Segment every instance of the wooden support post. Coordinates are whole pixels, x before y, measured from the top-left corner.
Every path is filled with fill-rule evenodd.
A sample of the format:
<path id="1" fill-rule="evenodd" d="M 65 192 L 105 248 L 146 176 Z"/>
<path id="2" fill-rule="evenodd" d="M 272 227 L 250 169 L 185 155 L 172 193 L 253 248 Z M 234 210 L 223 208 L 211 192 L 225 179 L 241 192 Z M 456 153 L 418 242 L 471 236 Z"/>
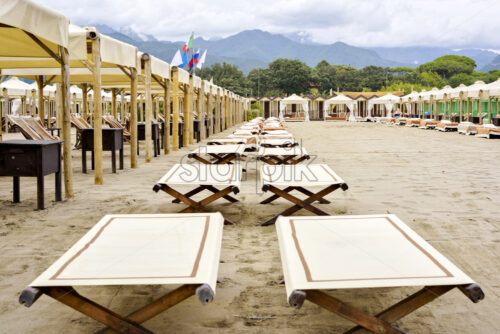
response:
<path id="1" fill-rule="evenodd" d="M 126 106 L 125 95 L 124 90 L 121 90 L 120 95 L 120 122 L 123 124 L 125 124 L 126 110 Z"/>
<path id="2" fill-rule="evenodd" d="M 88 87 L 87 83 L 83 83 L 82 86 L 82 109 L 81 113 L 84 119 L 87 120 L 88 114 Z"/>
<path id="3" fill-rule="evenodd" d="M 192 134 L 190 132 L 190 127 L 189 125 L 192 120 L 190 116 L 191 108 L 192 110 L 190 95 L 191 85 L 187 83 L 184 87 L 183 110 L 184 119 L 183 128 L 183 147 L 187 147 L 190 143 L 190 137 L 192 137 Z M 189 81 L 192 82 L 192 76 Z"/>
<path id="4" fill-rule="evenodd" d="M 38 115 L 43 125 L 45 125 L 45 121 L 44 123 L 45 117 L 44 107 L 43 88 L 44 87 L 43 80 L 43 76 L 37 76 L 36 79 L 38 90 Z"/>
<path id="5" fill-rule="evenodd" d="M 118 120 L 117 105 L 117 90 L 118 89 L 114 88 L 112 90 L 112 105 L 111 109 L 112 111 L 112 115 L 115 120 Z"/>
<path id="6" fill-rule="evenodd" d="M 490 124 L 494 123 L 493 122 L 492 119 L 492 101 L 491 97 L 488 97 L 488 119 Z"/>
<path id="7" fill-rule="evenodd" d="M 145 141 L 146 151 L 145 156 L 145 160 L 147 163 L 151 162 L 153 153 L 152 130 L 152 111 L 153 103 L 152 105 L 151 82 L 151 59 L 148 53 L 144 53 L 142 56 L 142 60 L 144 64 L 145 84 Z"/>
<path id="8" fill-rule="evenodd" d="M 8 99 L 6 102 L 6 90 L 4 87 L 1 92 L 3 98 L 1 103 L 0 104 L 0 142 L 2 141 L 3 125 L 2 121 L 3 119 L 3 114 L 6 117 L 7 113 L 5 106 L 8 106 Z M 7 123 L 7 118 L 6 118 L 5 119 L 5 123 Z"/>
<path id="9" fill-rule="evenodd" d="M 227 102 L 227 94 L 225 90 L 223 88 L 222 93 L 222 130 L 225 130 L 227 127 L 227 111 L 228 107 Z"/>
<path id="10" fill-rule="evenodd" d="M 168 80 L 165 80 L 164 91 L 164 104 L 163 108 L 165 124 L 164 122 L 164 153 L 169 155 L 170 151 L 170 92 L 171 88 L 169 86 L 170 84 Z"/>
<path id="11" fill-rule="evenodd" d="M 201 86 L 198 91 L 197 102 L 198 119 L 199 119 L 200 123 L 200 127 L 199 128 L 200 132 L 200 136 L 201 140 L 206 138 L 205 119 L 206 117 L 204 107 L 204 102 L 205 96 L 204 92 L 205 88 L 205 83 L 202 79 Z"/>
<path id="12" fill-rule="evenodd" d="M 64 178 L 65 194 L 66 198 L 74 198 L 71 152 L 71 125 L 69 108 L 70 98 L 70 94 L 69 90 L 70 86 L 69 75 L 69 54 L 67 49 L 60 46 L 59 49 L 59 53 L 61 57 L 61 75 L 62 79 L 61 90 L 62 103 L 61 107 L 62 115 L 62 130 L 63 150 L 63 164 Z"/>
<path id="13" fill-rule="evenodd" d="M 215 101 L 215 117 L 214 126 L 215 124 L 214 134 L 220 132 L 221 126 L 220 122 L 221 106 L 220 88 L 217 88 L 216 92 Z"/>
<path id="14" fill-rule="evenodd" d="M 194 142 L 194 105 L 193 101 L 194 91 L 194 81 L 193 77 L 190 77 L 190 82 L 188 91 L 189 93 L 189 97 L 188 102 L 189 102 L 188 106 L 189 120 L 188 126 L 189 132 L 189 139 L 188 143 L 192 145 Z"/>
<path id="15" fill-rule="evenodd" d="M 209 136 L 213 135 L 214 133 L 214 123 L 213 104 L 213 99 L 212 90 L 210 87 L 210 92 L 208 93 L 207 102 L 207 113 L 210 121 L 209 124 Z"/>
<path id="16" fill-rule="evenodd" d="M 158 120 L 158 116 L 160 112 L 160 100 L 159 98 L 155 98 L 155 107 L 154 120 L 156 121 Z"/>
<path id="17" fill-rule="evenodd" d="M 130 101 L 130 134 L 131 132 L 130 140 L 130 150 L 131 168 L 138 168 L 137 155 L 137 147 L 138 143 L 137 138 L 137 97 L 138 75 L 136 67 L 130 69 L 131 78 Z"/>
<path id="18" fill-rule="evenodd" d="M 479 124 L 483 124 L 483 121 L 482 112 L 483 114 L 482 101 L 480 96 L 477 101 L 478 105 L 478 113 L 477 113 L 479 117 Z"/>
<path id="19" fill-rule="evenodd" d="M 93 74 L 94 108 L 94 112 L 93 116 L 94 122 L 94 182 L 97 185 L 101 185 L 103 181 L 102 152 L 102 106 L 101 83 L 101 66 L 100 43 L 100 39 L 97 35 L 95 38 L 91 39 L 92 47 L 93 68 L 92 69 Z"/>
<path id="20" fill-rule="evenodd" d="M 171 97 L 173 106 L 172 115 L 172 151 L 178 151 L 179 147 L 179 131 L 178 133 L 179 125 L 179 87 L 178 72 L 178 68 L 174 66 L 172 69 L 172 92 Z"/>

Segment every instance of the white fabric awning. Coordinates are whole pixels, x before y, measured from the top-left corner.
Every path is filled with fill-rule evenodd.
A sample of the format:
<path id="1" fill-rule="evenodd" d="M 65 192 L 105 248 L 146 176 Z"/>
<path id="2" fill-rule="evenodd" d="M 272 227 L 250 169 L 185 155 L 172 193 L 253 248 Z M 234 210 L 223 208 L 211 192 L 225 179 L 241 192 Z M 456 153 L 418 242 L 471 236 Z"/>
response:
<path id="1" fill-rule="evenodd" d="M 26 96 L 27 92 L 31 92 L 34 88 L 30 85 L 20 80 L 16 77 L 12 77 L 7 80 L 1 83 L 0 84 L 0 90 L 6 89 L 8 95 L 11 96 Z"/>
<path id="2" fill-rule="evenodd" d="M 340 94 L 336 96 L 326 100 L 325 103 L 327 105 L 341 105 L 346 104 L 346 105 L 355 103 L 355 100 L 354 100 L 349 97 L 342 94 Z"/>
<path id="3" fill-rule="evenodd" d="M 477 81 L 472 85 L 467 87 L 465 91 L 465 93 L 466 97 L 471 98 L 480 98 L 483 93 L 488 94 L 489 88 L 483 81 Z"/>
<path id="4" fill-rule="evenodd" d="M 302 105 L 308 103 L 308 100 L 299 96 L 295 94 L 292 94 L 292 95 L 281 100 L 281 103 L 284 104 L 298 104 Z"/>

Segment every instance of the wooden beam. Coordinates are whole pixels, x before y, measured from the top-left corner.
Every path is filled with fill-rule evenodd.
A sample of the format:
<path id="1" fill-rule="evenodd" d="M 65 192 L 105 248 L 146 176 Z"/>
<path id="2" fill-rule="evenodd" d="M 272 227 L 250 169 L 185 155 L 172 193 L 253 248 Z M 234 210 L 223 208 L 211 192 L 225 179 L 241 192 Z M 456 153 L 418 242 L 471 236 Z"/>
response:
<path id="1" fill-rule="evenodd" d="M 157 75 L 152 74 L 152 78 L 163 88 L 165 89 L 166 85 L 167 84 L 163 83 L 161 79 L 156 76 Z"/>
<path id="2" fill-rule="evenodd" d="M 153 103 L 152 105 L 151 84 L 151 59 L 148 53 L 144 53 L 142 56 L 142 60 L 144 64 L 145 88 L 145 143 L 146 149 L 145 158 L 146 164 L 152 161 L 153 152 L 152 131 L 152 111 Z"/>
<path id="3" fill-rule="evenodd" d="M 130 150 L 131 168 L 138 168 L 137 155 L 137 144 L 138 146 L 137 135 L 137 88 L 138 84 L 137 75 L 137 69 L 132 67 L 131 72 L 131 78 L 130 101 L 130 131 L 131 135 L 130 140 Z"/>
<path id="4" fill-rule="evenodd" d="M 88 114 L 89 110 L 88 105 L 88 85 L 87 83 L 83 83 L 82 86 L 82 94 L 83 92 L 82 99 L 82 115 L 85 121 L 89 120 L 88 119 Z"/>
<path id="5" fill-rule="evenodd" d="M 164 119 L 165 123 L 164 124 L 164 153 L 169 155 L 170 151 L 170 92 L 171 88 L 169 87 L 169 83 L 170 82 L 166 81 L 164 87 L 164 107 L 163 105 Z"/>
<path id="6" fill-rule="evenodd" d="M 116 88 L 113 88 L 112 91 L 112 105 L 111 109 L 113 118 L 116 120 L 118 120 L 117 105 L 117 92 Z"/>
<path id="7" fill-rule="evenodd" d="M 129 77 L 129 79 L 133 80 L 132 77 L 131 69 L 130 71 L 128 70 L 124 67 L 120 65 L 117 65 L 120 70 L 127 76 Z"/>
<path id="8" fill-rule="evenodd" d="M 69 54 L 67 49 L 59 46 L 59 52 L 61 56 L 61 72 L 62 80 L 61 87 L 62 103 L 61 107 L 62 115 L 62 130 L 63 150 L 63 164 L 64 178 L 65 194 L 66 198 L 74 198 L 72 164 L 71 155 L 71 133 L 70 108 L 70 91 L 69 68 Z"/>
<path id="9" fill-rule="evenodd" d="M 198 118 L 200 122 L 200 135 L 201 139 L 205 139 L 206 135 L 205 122 L 206 114 L 206 110 L 204 110 L 205 103 L 204 102 L 205 95 L 204 93 L 205 83 L 203 79 L 199 90 L 198 91 L 197 100 L 197 104 Z"/>
<path id="10" fill-rule="evenodd" d="M 192 123 L 191 114 L 192 110 L 191 101 L 191 92 L 190 85 L 186 84 L 184 87 L 183 110 L 184 119 L 183 128 L 183 147 L 188 147 L 190 143 L 190 138 L 193 136 L 190 132 L 190 127 L 191 129 L 190 123 Z M 192 76 L 189 81 L 192 82 Z"/>
<path id="11" fill-rule="evenodd" d="M 178 71 L 178 67 L 172 67 L 172 95 L 171 95 L 173 106 L 172 117 L 173 115 L 172 124 L 172 151 L 178 151 L 179 147 L 179 135 L 178 131 L 179 121 L 179 90 Z"/>
<path id="12" fill-rule="evenodd" d="M 96 38 L 92 40 L 91 39 L 93 64 L 92 72 L 93 76 L 93 84 L 94 112 L 93 116 L 94 124 L 93 123 L 94 131 L 94 182 L 97 186 L 103 184 L 102 152 L 102 107 L 101 84 L 101 65 L 100 42 L 100 38 Z"/>
<path id="13" fill-rule="evenodd" d="M 55 52 L 54 52 L 37 37 L 31 33 L 23 30 L 32 40 L 46 52 L 53 58 L 62 66 L 64 66 L 64 62 L 61 56 L 56 54 Z"/>

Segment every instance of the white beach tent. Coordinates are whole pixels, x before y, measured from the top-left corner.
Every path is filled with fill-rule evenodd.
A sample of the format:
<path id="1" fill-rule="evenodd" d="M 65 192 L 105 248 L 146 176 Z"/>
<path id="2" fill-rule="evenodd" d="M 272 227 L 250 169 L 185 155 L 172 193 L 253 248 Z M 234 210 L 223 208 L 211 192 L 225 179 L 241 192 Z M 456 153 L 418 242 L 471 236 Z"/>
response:
<path id="1" fill-rule="evenodd" d="M 14 77 L 12 77 L 7 80 L 1 83 L 0 84 L 0 90 L 4 90 L 5 89 L 6 94 L 11 97 L 14 96 L 18 97 L 25 96 L 30 93 L 33 89 L 31 85 L 24 82 L 19 79 L 20 78 Z"/>
<path id="2" fill-rule="evenodd" d="M 466 90 L 465 91 L 466 97 L 474 99 L 478 99 L 482 97 L 483 97 L 484 94 L 489 92 L 489 86 L 487 85 L 482 81 L 477 81 L 472 85 L 468 86 Z M 484 96 L 487 97 L 487 95 Z"/>
<path id="3" fill-rule="evenodd" d="M 391 118 L 392 116 L 392 111 L 394 104 L 401 102 L 401 98 L 390 93 L 372 100 L 368 102 L 368 112 L 370 113 L 372 106 L 376 104 L 382 104 L 385 106 L 386 110 L 386 117 Z"/>
<path id="4" fill-rule="evenodd" d="M 354 108 L 355 100 L 352 99 L 342 94 L 340 94 L 336 96 L 326 100 L 325 103 L 325 107 L 332 105 L 346 105 L 350 112 L 349 119 L 349 121 L 356 121 L 354 114 Z M 323 114 L 326 115 L 326 112 Z M 328 109 L 325 110 L 328 111 Z"/>
<path id="5" fill-rule="evenodd" d="M 491 97 L 496 97 L 500 96 L 500 77 L 499 79 L 487 85 L 488 95 Z"/>
<path id="6" fill-rule="evenodd" d="M 301 105 L 303 110 L 305 114 L 305 121 L 309 121 L 309 115 L 308 100 L 299 96 L 295 94 L 292 94 L 292 95 L 281 100 L 280 106 L 279 117 L 279 118 L 282 122 L 284 119 L 283 112 L 286 108 L 286 105 L 292 105 L 294 104 Z"/>

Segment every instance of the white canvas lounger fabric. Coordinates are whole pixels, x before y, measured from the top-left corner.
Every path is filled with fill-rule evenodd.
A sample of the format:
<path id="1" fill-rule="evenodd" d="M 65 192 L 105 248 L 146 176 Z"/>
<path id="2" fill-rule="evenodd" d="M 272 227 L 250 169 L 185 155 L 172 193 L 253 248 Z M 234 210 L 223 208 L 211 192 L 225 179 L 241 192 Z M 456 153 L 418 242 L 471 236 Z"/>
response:
<path id="1" fill-rule="evenodd" d="M 243 154 L 245 148 L 245 144 L 234 144 L 230 145 L 213 145 L 201 146 L 192 151 L 191 153 L 200 155 L 203 154 L 227 154 L 232 153 Z"/>
<path id="2" fill-rule="evenodd" d="M 227 145 L 211 145 L 201 146 L 197 148 L 188 154 L 188 157 L 195 159 L 200 162 L 204 164 L 223 164 L 232 163 L 232 161 L 236 160 L 242 156 L 245 150 L 246 146 L 245 144 L 229 144 Z M 204 157 L 208 155 L 208 160 Z"/>
<path id="3" fill-rule="evenodd" d="M 306 149 L 300 146 L 284 147 L 265 147 L 261 146 L 257 154 L 257 158 L 265 163 L 274 165 L 275 164 L 296 164 L 305 160 L 310 159 Z"/>
<path id="4" fill-rule="evenodd" d="M 279 217 L 276 224 L 288 297 L 293 290 L 326 289 L 343 289 L 437 285 L 473 284 L 474 281 L 449 261 L 404 223 L 396 215 L 368 215 L 370 216 Z"/>
<path id="5" fill-rule="evenodd" d="M 229 186 L 240 187 L 241 183 L 241 166 L 234 164 L 215 165 L 193 164 L 176 164 L 156 183 L 160 184 L 177 185 L 203 185 L 208 184 L 216 186 Z"/>
<path id="6" fill-rule="evenodd" d="M 273 139 L 265 138 L 267 139 L 263 139 L 260 143 L 261 146 L 277 147 L 284 146 L 295 146 L 299 144 L 293 140 L 287 139 Z"/>
<path id="7" fill-rule="evenodd" d="M 326 164 L 317 164 L 305 165 L 265 165 L 261 166 L 261 171 L 260 176 L 262 185 L 285 186 L 304 186 L 308 187 L 315 186 L 326 186 L 334 184 L 342 184 L 346 183 Z"/>
<path id="8" fill-rule="evenodd" d="M 189 214 L 106 215 L 88 232 L 51 266 L 29 285 L 33 287 L 58 286 L 128 285 L 181 284 L 208 284 L 215 292 L 220 253 L 223 223 L 223 216 L 219 213 L 191 213 Z"/>
<path id="9" fill-rule="evenodd" d="M 208 141 L 208 145 L 215 144 L 228 145 L 233 144 L 231 145 L 244 144 L 246 145 L 247 141 L 247 138 L 242 138 L 244 137 L 240 138 L 223 138 L 213 139 Z"/>

